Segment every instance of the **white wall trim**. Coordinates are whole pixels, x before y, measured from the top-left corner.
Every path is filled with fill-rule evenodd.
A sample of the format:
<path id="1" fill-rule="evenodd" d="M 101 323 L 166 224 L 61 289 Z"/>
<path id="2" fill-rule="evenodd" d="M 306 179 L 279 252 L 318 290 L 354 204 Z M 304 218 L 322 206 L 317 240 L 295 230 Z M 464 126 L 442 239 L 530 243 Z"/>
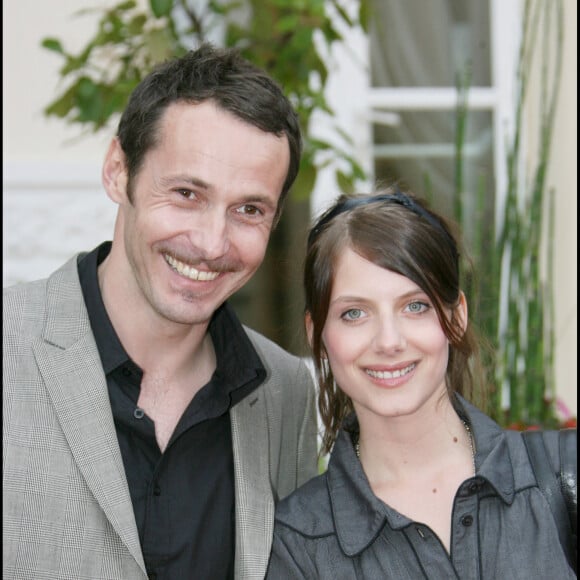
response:
<path id="1" fill-rule="evenodd" d="M 3 162 L 3 190 L 40 189 L 44 190 L 55 189 L 59 190 L 68 189 L 88 188 L 92 189 L 101 187 L 101 163 L 80 161 L 68 162 L 49 160 L 27 160 L 18 161 L 10 160 Z"/>

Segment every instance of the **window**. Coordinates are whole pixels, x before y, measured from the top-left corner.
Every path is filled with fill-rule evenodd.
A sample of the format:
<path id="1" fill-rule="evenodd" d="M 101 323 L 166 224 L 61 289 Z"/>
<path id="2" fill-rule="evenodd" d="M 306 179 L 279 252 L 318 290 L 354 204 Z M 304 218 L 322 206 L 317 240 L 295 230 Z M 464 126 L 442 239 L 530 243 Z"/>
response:
<path id="1" fill-rule="evenodd" d="M 335 76 L 329 83 L 329 101 L 354 141 L 354 149 L 368 169 L 370 182 L 399 179 L 419 194 L 431 199 L 434 207 L 460 222 L 466 235 L 480 235 L 482 240 L 491 240 L 489 233 L 477 230 L 482 226 L 492 229 L 501 208 L 506 181 L 505 141 L 513 119 L 513 85 L 520 31 L 520 16 L 518 2 L 467 0 L 372 0 L 370 6 L 371 19 L 368 37 L 353 35 L 334 57 L 330 67 Z M 336 191 L 322 178 L 313 198 L 314 213 L 332 199 Z M 462 164 L 456 165 L 459 114 L 458 103 L 466 106 L 461 149 Z"/>

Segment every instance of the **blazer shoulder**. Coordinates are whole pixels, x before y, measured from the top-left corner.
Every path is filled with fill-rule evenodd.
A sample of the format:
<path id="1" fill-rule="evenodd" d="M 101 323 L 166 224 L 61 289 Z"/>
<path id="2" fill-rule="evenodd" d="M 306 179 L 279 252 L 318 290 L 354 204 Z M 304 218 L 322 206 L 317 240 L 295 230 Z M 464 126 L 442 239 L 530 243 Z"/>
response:
<path id="1" fill-rule="evenodd" d="M 282 360 L 286 360 L 293 364 L 297 363 L 300 359 L 300 358 L 287 351 L 270 339 L 260 333 L 245 325 L 243 325 L 243 329 L 260 355 L 269 356 L 274 356 L 279 358 Z"/>
<path id="2" fill-rule="evenodd" d="M 269 374 L 283 373 L 284 374 L 291 373 L 294 375 L 297 373 L 308 374 L 313 383 L 314 379 L 305 361 L 305 360 L 287 351 L 273 341 L 254 330 L 244 325 L 244 330 L 252 343 Z"/>
<path id="3" fill-rule="evenodd" d="M 3 304 L 4 336 L 35 336 L 44 335 L 48 325 L 47 321 L 72 311 L 82 311 L 84 303 L 78 277 L 77 262 L 78 256 L 83 254 L 77 254 L 70 259 L 46 278 L 17 284 L 3 289 Z M 68 328 L 69 333 L 73 330 Z"/>
<path id="4" fill-rule="evenodd" d="M 289 528 L 301 535 L 313 538 L 327 536 L 335 532 L 327 483 L 326 472 L 311 479 L 278 503 L 275 514 L 275 520 L 276 526 Z"/>
<path id="5" fill-rule="evenodd" d="M 12 302 L 25 303 L 32 301 L 44 300 L 48 293 L 50 288 L 54 286 L 58 290 L 61 286 L 65 288 L 70 286 L 75 287 L 80 287 L 78 279 L 78 272 L 77 268 L 78 258 L 86 254 L 86 252 L 82 252 L 75 255 L 48 276 L 44 278 L 26 282 L 22 282 L 3 288 L 3 298 Z"/>
<path id="6" fill-rule="evenodd" d="M 36 334 L 35 329 L 40 332 L 44 325 L 44 321 L 46 309 L 47 279 L 43 279 L 31 282 L 21 283 L 3 289 L 3 322 L 4 334 L 21 333 L 27 333 Z"/>

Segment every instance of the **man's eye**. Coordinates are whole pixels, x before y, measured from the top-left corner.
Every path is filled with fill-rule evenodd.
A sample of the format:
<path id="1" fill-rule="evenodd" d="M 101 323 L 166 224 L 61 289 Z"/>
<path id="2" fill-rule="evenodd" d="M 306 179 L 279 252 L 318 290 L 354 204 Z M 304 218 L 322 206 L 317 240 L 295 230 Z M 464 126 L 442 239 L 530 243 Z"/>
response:
<path id="1" fill-rule="evenodd" d="M 184 189 L 179 189 L 178 192 L 181 196 L 187 199 L 195 199 L 196 194 L 190 190 Z"/>
<path id="2" fill-rule="evenodd" d="M 244 205 L 239 208 L 238 212 L 244 214 L 242 215 L 251 216 L 258 216 L 263 215 L 263 212 L 257 207 L 253 205 Z"/>

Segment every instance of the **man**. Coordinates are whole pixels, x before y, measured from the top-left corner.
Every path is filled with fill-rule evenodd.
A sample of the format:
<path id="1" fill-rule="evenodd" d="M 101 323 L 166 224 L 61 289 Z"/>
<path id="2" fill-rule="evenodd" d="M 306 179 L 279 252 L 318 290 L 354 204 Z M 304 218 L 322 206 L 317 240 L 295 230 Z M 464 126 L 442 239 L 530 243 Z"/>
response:
<path id="1" fill-rule="evenodd" d="M 80 253 L 45 280 L 8 288 L 4 294 L 4 403 L 3 578 L 187 579 L 264 578 L 271 543 L 274 503 L 316 474 L 316 417 L 313 382 L 305 364 L 255 332 L 241 325 L 226 300 L 247 282 L 263 260 L 270 233 L 280 215 L 283 201 L 296 176 L 302 148 L 297 116 L 276 83 L 234 52 L 205 45 L 154 70 L 134 91 L 106 155 L 101 174 L 105 191 L 119 207 L 112 239 L 89 253 Z"/>

